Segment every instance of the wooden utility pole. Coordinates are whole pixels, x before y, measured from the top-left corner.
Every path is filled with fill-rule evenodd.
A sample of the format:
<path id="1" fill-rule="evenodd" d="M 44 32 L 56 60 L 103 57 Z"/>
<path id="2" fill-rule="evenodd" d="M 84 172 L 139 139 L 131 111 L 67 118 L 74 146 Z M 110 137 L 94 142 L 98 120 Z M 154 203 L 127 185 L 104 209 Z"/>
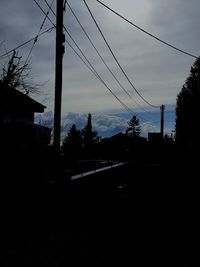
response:
<path id="1" fill-rule="evenodd" d="M 162 104 L 160 108 L 161 112 L 161 124 L 160 129 L 161 137 L 163 140 L 164 136 L 164 114 L 165 106 L 163 105 Z"/>
<path id="2" fill-rule="evenodd" d="M 54 144 L 53 142 L 55 152 L 59 154 L 60 148 L 60 139 L 61 119 L 61 112 L 62 92 L 62 62 L 64 50 L 64 46 L 63 45 L 64 41 L 63 26 L 63 0 L 57 0 L 57 10 L 56 15 L 57 13 L 56 28 L 56 48 L 55 79 L 55 90 L 54 111 Z"/>

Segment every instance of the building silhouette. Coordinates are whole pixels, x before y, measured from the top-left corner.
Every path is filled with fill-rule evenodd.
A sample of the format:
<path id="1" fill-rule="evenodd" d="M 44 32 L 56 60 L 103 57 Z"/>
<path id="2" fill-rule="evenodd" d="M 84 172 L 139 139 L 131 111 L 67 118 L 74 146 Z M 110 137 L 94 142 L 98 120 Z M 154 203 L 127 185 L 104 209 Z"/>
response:
<path id="1" fill-rule="evenodd" d="M 46 107 L 30 97 L 15 89 L 8 87 L 3 87 L 0 83 L 0 144 L 7 146 L 11 144 L 14 145 L 31 145 L 35 144 L 42 145 L 46 145 L 50 143 L 51 128 L 41 126 L 34 123 L 34 113 L 43 113 Z"/>

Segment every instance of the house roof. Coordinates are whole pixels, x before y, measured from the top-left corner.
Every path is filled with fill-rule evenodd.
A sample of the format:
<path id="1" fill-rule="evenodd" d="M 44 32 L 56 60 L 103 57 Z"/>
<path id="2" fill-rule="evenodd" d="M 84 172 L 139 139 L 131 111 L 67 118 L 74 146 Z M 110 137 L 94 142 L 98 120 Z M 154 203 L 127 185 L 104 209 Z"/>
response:
<path id="1" fill-rule="evenodd" d="M 26 95 L 19 91 L 15 89 L 13 89 L 9 87 L 6 88 L 1 86 L 1 83 L 0 85 L 0 110 L 19 111 L 25 111 L 42 113 L 46 107 L 33 99 L 27 95 Z"/>

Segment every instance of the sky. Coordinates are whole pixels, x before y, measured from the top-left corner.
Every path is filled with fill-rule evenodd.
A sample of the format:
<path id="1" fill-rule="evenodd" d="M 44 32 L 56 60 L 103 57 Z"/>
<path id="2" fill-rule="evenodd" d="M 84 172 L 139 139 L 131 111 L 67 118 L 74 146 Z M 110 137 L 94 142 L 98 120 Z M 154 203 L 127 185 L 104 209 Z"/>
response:
<path id="1" fill-rule="evenodd" d="M 127 112 L 118 100 L 111 94 L 108 88 L 132 111 L 138 116 L 142 123 L 151 124 L 154 129 L 159 126 L 160 112 L 159 107 L 164 103 L 167 116 L 165 118 L 166 127 L 173 128 L 175 104 L 176 98 L 189 74 L 191 66 L 195 63 L 195 58 L 177 51 L 159 42 L 143 32 L 137 29 L 111 12 L 95 0 L 87 0 L 87 3 L 113 52 L 127 76 L 142 97 L 149 103 L 157 108 L 148 105 L 134 90 L 122 72 L 112 56 L 82 0 L 68 0 L 68 2 L 101 56 L 125 90 L 122 89 L 110 73 L 78 24 L 68 5 L 64 14 L 64 25 L 78 46 L 98 73 L 108 89 L 80 59 L 66 42 L 63 61 L 62 116 L 71 113 L 86 114 L 90 113 L 94 114 L 111 115 L 116 114 L 120 117 L 127 116 Z M 108 6 L 148 32 L 178 48 L 198 57 L 200 53 L 199 17 L 200 11 L 199 0 L 122 0 L 101 0 Z M 44 19 L 44 15 L 33 0 L 0 0 L 0 68 L 4 65 L 8 58 L 2 55 L 25 42 L 36 36 Z M 31 71 L 30 75 L 31 81 L 41 84 L 40 93 L 32 97 L 47 107 L 46 112 L 54 110 L 55 72 L 55 29 L 39 37 L 31 53 L 30 60 Z M 33 42 L 31 42 L 17 50 L 25 61 Z M 66 40 L 80 55 L 80 52 L 65 31 Z M 36 0 L 45 12 L 49 9 L 44 0 Z M 52 27 L 51 23 L 46 19 L 42 31 Z M 49 16 L 55 24 L 55 16 L 50 12 Z M 56 0 L 52 5 L 52 9 L 56 11 Z M 50 4 L 53 0 L 47 0 Z"/>

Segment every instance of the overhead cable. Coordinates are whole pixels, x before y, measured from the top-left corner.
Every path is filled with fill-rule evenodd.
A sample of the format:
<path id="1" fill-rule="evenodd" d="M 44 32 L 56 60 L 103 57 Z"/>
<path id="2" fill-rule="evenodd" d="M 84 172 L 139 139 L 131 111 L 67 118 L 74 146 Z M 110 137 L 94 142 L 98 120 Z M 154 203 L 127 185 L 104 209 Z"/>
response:
<path id="1" fill-rule="evenodd" d="M 24 65 L 26 65 L 26 64 L 28 61 L 34 47 L 38 40 L 38 37 L 42 30 L 45 22 L 47 18 L 48 14 L 49 16 L 50 9 L 51 8 L 49 8 L 45 15 L 44 19 L 43 20 L 36 36 L 34 40 L 28 55 L 25 61 Z M 51 7 L 52 5 L 54 1 L 55 0 L 52 0 L 51 4 L 50 5 Z M 38 3 L 34 0 L 34 1 L 36 4 Z"/>
<path id="2" fill-rule="evenodd" d="M 80 21 L 72 8 L 68 2 L 67 3 L 67 4 L 71 12 L 77 21 L 81 28 L 84 33 L 94 49 L 95 49 L 96 52 L 104 64 L 115 80 L 122 89 L 132 101 L 136 104 L 141 107 L 139 103 L 134 99 L 124 87 L 121 83 L 117 78 L 116 76 L 105 61 L 103 57 L 102 56 L 99 51 L 94 44 L 87 32 Z M 145 109 L 144 111 L 146 111 Z"/>
<path id="3" fill-rule="evenodd" d="M 143 32 L 151 37 L 164 44 L 180 52 L 197 59 L 198 58 L 197 56 L 183 50 L 163 40 L 149 32 L 138 26 L 126 18 L 122 15 L 115 11 L 107 5 L 98 0 L 95 0 L 99 3 L 105 7 L 113 13 L 121 18 L 139 30 Z"/>
<path id="4" fill-rule="evenodd" d="M 133 115 L 134 114 L 136 113 L 130 108 L 115 94 L 108 86 L 98 73 L 87 58 L 84 54 L 83 52 L 77 44 L 65 26 L 63 24 L 63 27 L 65 31 L 68 35 L 70 38 L 74 43 L 81 53 L 85 59 L 88 63 L 90 67 L 91 67 L 95 74 L 98 78 L 109 91 L 117 100 L 127 111 Z M 43 13 L 46 14 L 42 7 L 37 3 L 38 6 Z M 54 24 L 51 19 L 50 19 L 48 15 L 47 18 L 54 26 Z"/>
<path id="5" fill-rule="evenodd" d="M 96 26 L 105 42 L 113 57 L 119 67 L 129 83 L 138 95 L 145 103 L 154 108 L 160 108 L 160 106 L 156 106 L 152 104 L 144 98 L 141 94 L 136 88 L 133 84 L 128 76 L 119 62 L 111 48 L 102 31 L 99 26 L 90 9 L 88 5 L 85 0 L 83 0 L 93 20 Z"/>
<path id="6" fill-rule="evenodd" d="M 25 67 L 26 67 L 29 60 L 29 59 L 34 47 L 36 44 L 38 40 L 38 37 L 42 30 L 48 15 L 49 15 L 49 13 L 50 9 L 47 10 L 49 11 L 47 11 L 43 20 L 36 36 L 34 40 L 26 59 L 21 70 L 21 74 L 22 73 Z M 52 7 L 52 5 L 54 1 L 55 0 L 52 0 L 51 5 Z M 33 1 L 36 3 L 38 3 L 35 0 Z"/>
<path id="7" fill-rule="evenodd" d="M 16 47 L 10 50 L 5 53 L 0 55 L 0 59 L 2 57 L 4 57 L 16 50 L 22 47 L 35 40 L 36 36 L 32 38 L 25 42 L 20 45 L 19 45 Z M 56 27 L 54 26 L 52 27 L 51 27 L 44 31 L 39 34 L 38 37 L 42 36 L 42 35 L 51 31 Z"/>
<path id="8" fill-rule="evenodd" d="M 46 14 L 46 13 L 40 5 L 36 0 L 34 0 L 34 1 L 38 7 L 42 12 L 45 16 Z M 56 24 L 50 19 L 48 15 L 47 14 L 47 18 L 56 29 Z M 49 9 L 52 10 L 52 8 Z"/>
<path id="9" fill-rule="evenodd" d="M 54 15 L 57 16 L 54 10 L 53 10 L 51 5 L 49 4 L 47 0 L 44 0 L 46 4 Z"/>
<path id="10" fill-rule="evenodd" d="M 65 31 L 70 38 L 74 43 L 85 59 L 91 68 L 90 70 L 92 69 L 95 74 L 95 75 L 100 81 L 107 89 L 120 103 L 127 111 L 133 115 L 135 112 L 124 103 L 117 95 L 113 92 L 102 78 L 98 73 L 91 63 L 84 54 L 81 48 L 79 47 L 74 39 L 66 28 L 65 26 Z"/>

